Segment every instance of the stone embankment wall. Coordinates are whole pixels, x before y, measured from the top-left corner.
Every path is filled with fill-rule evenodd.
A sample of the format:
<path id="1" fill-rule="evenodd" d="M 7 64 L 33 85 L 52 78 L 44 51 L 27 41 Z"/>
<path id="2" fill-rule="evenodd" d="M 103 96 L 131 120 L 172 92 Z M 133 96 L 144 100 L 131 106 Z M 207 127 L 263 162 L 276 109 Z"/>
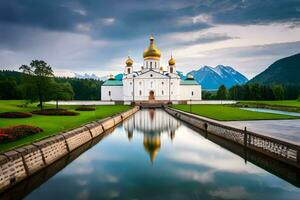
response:
<path id="1" fill-rule="evenodd" d="M 120 114 L 97 121 L 92 122 L 81 127 L 65 132 L 60 133 L 56 135 L 34 143 L 0 154 L 0 192 L 10 187 L 31 175 L 51 164 L 82 145 L 90 141 L 94 138 L 102 134 L 107 130 L 115 126 L 139 110 L 139 107 L 135 107 Z"/>
<path id="2" fill-rule="evenodd" d="M 207 133 L 210 133 L 236 143 L 245 147 L 256 151 L 264 154 L 268 156 L 281 161 L 287 164 L 291 165 L 300 169 L 300 146 L 295 144 L 284 141 L 252 132 L 246 130 L 246 128 L 243 130 L 236 128 L 217 123 L 216 122 L 201 118 L 188 113 L 167 107 L 164 109 L 170 114 L 175 117 L 180 119 L 185 122 L 195 127 L 203 130 Z"/>

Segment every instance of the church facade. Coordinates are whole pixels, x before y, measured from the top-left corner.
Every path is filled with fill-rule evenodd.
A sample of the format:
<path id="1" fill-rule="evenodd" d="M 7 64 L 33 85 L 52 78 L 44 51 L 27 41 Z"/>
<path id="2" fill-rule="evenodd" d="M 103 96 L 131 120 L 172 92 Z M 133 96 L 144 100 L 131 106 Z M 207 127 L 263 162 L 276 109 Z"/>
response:
<path id="1" fill-rule="evenodd" d="M 150 36 L 150 46 L 144 51 L 143 56 L 144 60 L 143 65 L 140 69 L 135 71 L 133 65 L 133 61 L 129 56 L 126 61 L 126 65 L 121 79 L 117 79 L 111 75 L 109 79 L 101 86 L 101 101 L 122 101 L 126 102 L 147 101 L 188 101 L 192 100 L 196 101 L 201 100 L 201 85 L 198 84 L 190 74 L 185 80 L 182 80 L 176 71 L 176 64 L 175 60 L 172 56 L 168 62 L 167 70 L 164 70 L 160 63 L 161 53 L 154 43 L 154 37 Z"/>

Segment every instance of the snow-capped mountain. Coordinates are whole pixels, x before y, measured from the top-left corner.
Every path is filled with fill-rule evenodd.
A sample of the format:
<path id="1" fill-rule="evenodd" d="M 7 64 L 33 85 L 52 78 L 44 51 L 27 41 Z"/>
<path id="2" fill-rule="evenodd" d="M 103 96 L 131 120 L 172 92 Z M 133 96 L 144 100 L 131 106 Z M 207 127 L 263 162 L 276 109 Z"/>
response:
<path id="1" fill-rule="evenodd" d="M 205 66 L 202 67 L 198 70 L 194 70 L 190 72 L 189 71 L 185 77 L 181 72 L 178 72 L 179 76 L 183 79 L 185 79 L 188 74 L 192 73 L 196 81 L 201 84 L 203 89 L 212 90 L 217 89 L 223 84 L 228 88 L 232 87 L 233 85 L 246 83 L 248 80 L 245 76 L 240 73 L 229 66 L 227 66 L 219 65 L 215 67 Z"/>
<path id="2" fill-rule="evenodd" d="M 243 84 L 247 82 L 248 80 L 246 77 L 229 66 L 218 65 L 217 67 L 204 66 L 198 69 L 199 70 L 195 70 L 188 72 L 185 76 L 182 72 L 178 71 L 177 72 L 181 78 L 182 79 L 186 79 L 187 76 L 191 73 L 192 73 L 196 81 L 201 84 L 203 89 L 210 90 L 214 90 L 218 89 L 223 83 L 227 88 L 229 88 L 234 85 L 239 84 Z M 106 76 L 100 77 L 94 74 L 79 74 L 75 73 L 75 77 L 77 78 L 84 79 L 92 79 L 106 81 L 109 77 L 110 76 Z M 116 80 L 122 80 L 123 74 L 118 74 L 114 76 Z"/>
<path id="3" fill-rule="evenodd" d="M 100 77 L 96 76 L 98 75 L 92 74 L 91 75 L 86 73 L 82 75 L 80 74 L 75 73 L 75 77 L 81 79 L 91 79 L 100 80 Z"/>
<path id="4" fill-rule="evenodd" d="M 100 77 L 94 74 L 88 74 L 86 73 L 82 75 L 81 74 L 73 73 L 76 75 L 73 77 L 81 79 L 91 79 L 103 81 L 105 81 L 109 78 L 108 74 L 107 76 L 104 76 Z"/>

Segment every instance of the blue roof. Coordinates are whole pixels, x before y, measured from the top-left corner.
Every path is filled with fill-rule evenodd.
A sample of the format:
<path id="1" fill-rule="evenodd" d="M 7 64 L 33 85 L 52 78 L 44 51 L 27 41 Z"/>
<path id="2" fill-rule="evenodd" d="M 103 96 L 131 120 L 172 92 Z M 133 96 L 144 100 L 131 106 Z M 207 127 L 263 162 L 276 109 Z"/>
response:
<path id="1" fill-rule="evenodd" d="M 180 85 L 199 85 L 199 83 L 197 81 L 193 80 L 181 80 L 180 83 Z"/>
<path id="2" fill-rule="evenodd" d="M 122 80 L 118 80 L 114 79 L 115 80 L 106 80 L 103 85 L 104 86 L 123 86 L 123 84 Z"/>
<path id="3" fill-rule="evenodd" d="M 123 74 L 117 74 L 115 77 L 116 80 L 122 80 L 123 78 Z"/>

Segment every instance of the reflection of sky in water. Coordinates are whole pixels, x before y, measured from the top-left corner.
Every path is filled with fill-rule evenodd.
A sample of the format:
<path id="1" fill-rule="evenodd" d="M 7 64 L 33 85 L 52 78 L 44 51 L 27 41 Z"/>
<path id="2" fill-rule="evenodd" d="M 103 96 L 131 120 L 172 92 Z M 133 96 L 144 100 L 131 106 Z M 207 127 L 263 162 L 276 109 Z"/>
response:
<path id="1" fill-rule="evenodd" d="M 152 111 L 142 110 L 121 126 L 117 127 L 114 132 L 78 158 L 30 194 L 26 199 L 156 199 L 267 199 L 297 199 L 300 194 L 300 190 L 290 184 L 250 163 L 245 164 L 243 159 L 204 138 L 175 119 L 160 110 Z"/>

